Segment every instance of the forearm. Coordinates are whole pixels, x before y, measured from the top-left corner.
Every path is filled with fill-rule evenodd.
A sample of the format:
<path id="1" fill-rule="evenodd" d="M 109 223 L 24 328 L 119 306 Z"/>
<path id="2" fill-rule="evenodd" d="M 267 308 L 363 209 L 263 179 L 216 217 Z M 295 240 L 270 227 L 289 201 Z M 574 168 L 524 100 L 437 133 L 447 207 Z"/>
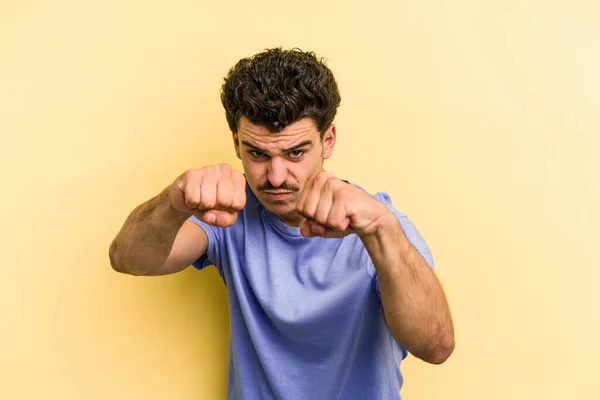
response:
<path id="1" fill-rule="evenodd" d="M 176 210 L 171 205 L 167 189 L 160 194 L 137 207 L 130 213 L 123 226 L 111 244 L 109 254 L 112 267 L 117 271 L 134 275 L 146 275 L 160 268 L 169 255 L 178 231 L 189 215 Z"/>
<path id="2" fill-rule="evenodd" d="M 390 213 L 377 231 L 369 236 L 361 238 L 374 264 L 379 279 L 382 303 L 387 323 L 391 333 L 396 340 L 415 356 L 432 363 L 441 363 L 449 356 L 454 347 L 454 336 L 451 316 L 443 290 L 435 274 L 405 236 L 395 216 Z"/>

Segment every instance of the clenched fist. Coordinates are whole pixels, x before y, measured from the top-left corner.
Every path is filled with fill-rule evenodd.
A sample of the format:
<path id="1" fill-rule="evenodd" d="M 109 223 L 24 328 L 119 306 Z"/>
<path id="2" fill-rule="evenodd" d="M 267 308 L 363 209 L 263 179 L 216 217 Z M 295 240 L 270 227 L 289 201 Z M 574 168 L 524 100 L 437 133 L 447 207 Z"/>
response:
<path id="1" fill-rule="evenodd" d="M 246 205 L 246 181 L 244 176 L 240 173 L 232 170 L 228 164 L 220 164 L 215 166 L 210 166 L 195 170 L 188 170 L 174 181 L 169 190 L 170 201 L 174 208 L 182 212 L 187 212 L 194 215 L 204 222 L 215 226 L 226 227 L 234 224 L 237 219 L 237 213 Z"/>
<path id="2" fill-rule="evenodd" d="M 385 218 L 389 218 L 391 213 L 383 204 L 362 190 L 337 178 L 329 172 L 323 171 L 310 176 L 299 196 L 296 208 L 299 213 L 307 219 L 300 225 L 302 236 L 343 237 L 352 233 L 362 236 L 374 233 Z"/>

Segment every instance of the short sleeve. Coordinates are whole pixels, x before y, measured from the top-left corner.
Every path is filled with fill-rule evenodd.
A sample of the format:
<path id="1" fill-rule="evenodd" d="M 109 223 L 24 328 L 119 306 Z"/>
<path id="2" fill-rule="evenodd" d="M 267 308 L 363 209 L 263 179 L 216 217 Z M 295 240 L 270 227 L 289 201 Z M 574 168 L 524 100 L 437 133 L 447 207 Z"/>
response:
<path id="1" fill-rule="evenodd" d="M 220 274 L 221 271 L 219 252 L 219 228 L 210 225 L 203 222 L 193 215 L 188 219 L 202 228 L 206 233 L 208 240 L 208 247 L 206 253 L 202 255 L 199 259 L 192 263 L 193 267 L 199 270 L 201 270 L 208 266 L 213 265 L 217 266 Z"/>
<path id="2" fill-rule="evenodd" d="M 432 270 L 435 267 L 433 257 L 429 247 L 415 225 L 409 219 L 406 215 L 398 211 L 393 205 L 390 196 L 385 192 L 379 192 L 374 197 L 385 205 L 397 218 L 404 233 L 409 241 L 427 263 Z M 380 295 L 379 279 L 375 276 L 375 287 L 378 295 Z"/>

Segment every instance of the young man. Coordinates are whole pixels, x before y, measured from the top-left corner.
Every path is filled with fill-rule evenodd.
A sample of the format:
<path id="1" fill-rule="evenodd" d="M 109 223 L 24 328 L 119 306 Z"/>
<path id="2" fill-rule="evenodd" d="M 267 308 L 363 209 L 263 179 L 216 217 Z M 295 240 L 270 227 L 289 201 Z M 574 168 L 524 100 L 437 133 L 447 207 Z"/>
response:
<path id="1" fill-rule="evenodd" d="M 450 356 L 454 347 L 453 324 L 443 290 L 433 271 L 433 260 L 428 247 L 408 218 L 395 209 L 385 191 L 372 196 L 353 183 L 339 179 L 323 169 L 323 161 L 331 156 L 336 142 L 336 128 L 333 122 L 340 100 L 337 84 L 330 70 L 314 54 L 295 50 L 271 49 L 238 62 L 225 79 L 221 96 L 237 155 L 243 163 L 244 175 L 223 164 L 185 172 L 161 193 L 133 210 L 109 248 L 111 265 L 117 271 L 134 275 L 160 275 L 178 272 L 191 265 L 199 269 L 215 264 L 227 287 L 230 308 L 229 399 L 399 399 L 403 379 L 398 366 L 408 352 L 430 363 L 440 364 Z"/>

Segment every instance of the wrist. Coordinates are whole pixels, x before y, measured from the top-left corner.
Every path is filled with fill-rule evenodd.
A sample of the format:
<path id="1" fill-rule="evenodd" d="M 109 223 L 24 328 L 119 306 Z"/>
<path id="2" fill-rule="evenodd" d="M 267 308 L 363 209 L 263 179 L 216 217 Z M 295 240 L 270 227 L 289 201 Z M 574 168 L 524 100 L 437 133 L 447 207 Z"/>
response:
<path id="1" fill-rule="evenodd" d="M 186 220 L 192 215 L 190 212 L 182 211 L 176 208 L 173 204 L 171 200 L 170 191 L 171 187 L 167 187 L 158 195 L 156 199 L 157 203 L 157 207 L 163 212 L 159 213 L 164 216 L 165 219 L 170 220 L 174 220 L 179 221 L 182 223 Z"/>
<path id="2" fill-rule="evenodd" d="M 381 208 L 378 216 L 374 220 L 369 228 L 359 235 L 363 241 L 380 241 L 391 235 L 397 234 L 398 229 L 401 229 L 398 221 L 396 217 L 388 208 L 381 204 Z"/>
<path id="3" fill-rule="evenodd" d="M 386 269 L 397 263 L 384 262 L 384 260 L 405 260 L 410 247 L 410 244 L 402 229 L 398 217 L 386 208 L 387 213 L 380 218 L 376 228 L 371 234 L 361 236 L 361 240 L 372 259 L 378 274 L 383 275 L 396 274 L 399 272 Z"/>

